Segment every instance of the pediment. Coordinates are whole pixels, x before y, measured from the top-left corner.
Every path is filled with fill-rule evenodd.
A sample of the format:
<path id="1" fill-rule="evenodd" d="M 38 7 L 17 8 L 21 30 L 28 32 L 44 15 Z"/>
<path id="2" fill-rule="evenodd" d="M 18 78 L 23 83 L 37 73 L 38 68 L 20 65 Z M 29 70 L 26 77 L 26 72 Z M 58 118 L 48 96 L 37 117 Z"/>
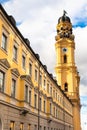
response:
<path id="1" fill-rule="evenodd" d="M 11 68 L 11 72 L 16 75 L 19 76 L 20 76 L 20 74 L 17 68 L 13 68 L 12 70 Z"/>
<path id="2" fill-rule="evenodd" d="M 7 59 L 6 58 L 4 59 L 0 59 L 0 64 L 6 68 L 8 68 L 6 69 L 10 68 L 10 65 Z"/>
<path id="3" fill-rule="evenodd" d="M 19 77 L 23 80 L 24 80 L 29 84 L 30 84 L 31 87 L 33 87 L 33 84 L 30 76 L 28 75 L 22 75 Z"/>
<path id="4" fill-rule="evenodd" d="M 29 80 L 30 78 L 30 76 L 28 75 L 21 75 L 20 77 L 23 79 Z"/>

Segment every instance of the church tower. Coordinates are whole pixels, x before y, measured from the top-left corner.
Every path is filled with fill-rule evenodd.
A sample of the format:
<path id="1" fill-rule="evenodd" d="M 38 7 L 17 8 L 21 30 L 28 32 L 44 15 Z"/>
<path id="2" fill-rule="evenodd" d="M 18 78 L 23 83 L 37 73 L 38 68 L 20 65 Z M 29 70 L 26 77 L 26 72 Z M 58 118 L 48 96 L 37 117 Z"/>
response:
<path id="1" fill-rule="evenodd" d="M 57 30 L 57 36 L 55 38 L 56 41 L 55 45 L 56 51 L 56 66 L 55 68 L 57 81 L 58 83 L 61 87 L 61 88 L 64 92 L 69 98 L 71 101 L 73 105 L 73 120 L 74 126 L 73 130 L 81 130 L 80 125 L 80 106 L 79 89 L 79 85 L 80 79 L 79 74 L 77 70 L 77 68 L 75 64 L 75 47 L 74 36 L 72 30 L 72 26 L 70 18 L 67 15 L 66 17 L 66 13 L 64 10 L 63 16 L 58 19 Z"/>

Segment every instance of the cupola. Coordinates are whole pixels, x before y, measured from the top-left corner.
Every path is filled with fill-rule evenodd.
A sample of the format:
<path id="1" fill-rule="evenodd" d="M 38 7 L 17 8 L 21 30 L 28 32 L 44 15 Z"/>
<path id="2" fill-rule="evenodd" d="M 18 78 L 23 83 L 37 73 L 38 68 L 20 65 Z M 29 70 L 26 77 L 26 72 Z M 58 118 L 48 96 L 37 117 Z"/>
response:
<path id="1" fill-rule="evenodd" d="M 73 40 L 74 40 L 74 35 L 72 33 L 72 24 L 70 19 L 67 15 L 66 17 L 67 12 L 64 10 L 63 15 L 64 16 L 62 16 L 58 19 L 57 28 L 57 35 L 55 39 L 56 39 L 56 41 L 62 38 L 67 38 Z"/>

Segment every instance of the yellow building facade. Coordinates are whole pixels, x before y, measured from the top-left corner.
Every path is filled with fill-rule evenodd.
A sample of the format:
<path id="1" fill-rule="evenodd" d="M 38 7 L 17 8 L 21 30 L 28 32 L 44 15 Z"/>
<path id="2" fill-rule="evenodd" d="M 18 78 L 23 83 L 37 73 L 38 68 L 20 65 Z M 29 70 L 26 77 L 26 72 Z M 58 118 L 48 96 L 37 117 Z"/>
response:
<path id="1" fill-rule="evenodd" d="M 56 51 L 56 69 L 55 67 L 58 84 L 62 87 L 61 88 L 64 92 L 69 98 L 71 101 L 73 105 L 73 118 L 74 126 L 74 130 L 79 130 L 81 129 L 80 122 L 80 104 L 79 89 L 79 85 L 80 79 L 79 74 L 77 70 L 77 68 L 75 64 L 75 55 L 73 54 L 75 54 L 74 50 L 75 52 L 75 47 L 74 36 L 72 32 L 72 25 L 69 17 L 66 16 L 66 12 L 64 12 L 63 16 L 59 18 L 57 26 L 57 36 L 55 37 L 56 41 L 55 45 Z"/>
<path id="2" fill-rule="evenodd" d="M 74 128 L 73 119 L 75 118 L 73 115 L 73 104 L 78 102 L 73 102 L 73 97 L 71 101 L 63 91 L 62 86 L 60 87 L 57 82 L 53 77 L 47 70 L 47 69 L 46 65 L 43 65 L 38 54 L 35 53 L 31 47 L 28 39 L 23 37 L 23 36 L 20 32 L 16 26 L 16 22 L 13 17 L 8 15 L 2 6 L 1 4 L 0 6 L 0 130 L 53 130 L 77 130 L 75 129 Z M 61 83 L 60 79 L 59 79 L 58 83 Z M 58 75 L 58 71 L 56 76 L 61 77 L 59 76 Z M 58 70 L 57 69 L 58 65 L 56 68 L 56 72 Z M 74 84 L 77 85 L 78 81 Z M 75 112 L 77 108 L 78 107 L 75 107 Z M 78 80 L 78 76 L 76 74 L 77 78 Z"/>

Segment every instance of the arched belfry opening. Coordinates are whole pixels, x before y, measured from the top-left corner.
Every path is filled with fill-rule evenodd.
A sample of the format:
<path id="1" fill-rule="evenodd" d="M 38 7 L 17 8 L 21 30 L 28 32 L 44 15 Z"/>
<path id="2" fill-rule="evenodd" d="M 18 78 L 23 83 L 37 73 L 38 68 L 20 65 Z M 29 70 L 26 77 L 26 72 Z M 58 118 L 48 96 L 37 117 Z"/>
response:
<path id="1" fill-rule="evenodd" d="M 68 92 L 68 83 L 65 83 L 64 86 L 64 91 L 67 92 Z"/>
<path id="2" fill-rule="evenodd" d="M 67 57 L 66 53 L 63 57 L 64 64 L 65 63 L 67 63 Z"/>

